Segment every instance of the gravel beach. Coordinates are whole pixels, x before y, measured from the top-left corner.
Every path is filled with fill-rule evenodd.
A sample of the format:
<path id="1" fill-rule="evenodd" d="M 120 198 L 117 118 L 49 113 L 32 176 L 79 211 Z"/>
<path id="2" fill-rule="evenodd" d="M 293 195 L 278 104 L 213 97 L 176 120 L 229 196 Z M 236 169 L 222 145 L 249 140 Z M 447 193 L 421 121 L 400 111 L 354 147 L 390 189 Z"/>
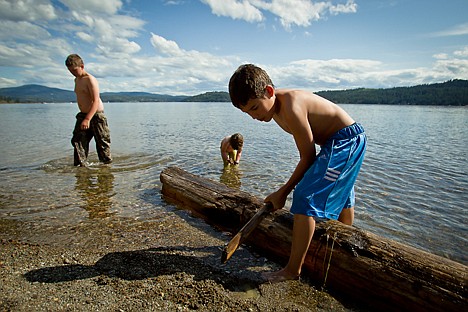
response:
<path id="1" fill-rule="evenodd" d="M 244 248 L 240 248 L 227 264 L 221 264 L 220 258 L 224 244 L 231 239 L 228 235 L 216 230 L 199 219 L 193 218 L 187 211 L 175 210 L 166 213 L 158 219 L 144 221 L 112 218 L 94 219 L 74 227 L 42 228 L 36 224 L 4 219 L 0 220 L 0 277 L 0 311 L 226 311 L 359 311 L 344 304 L 326 292 L 320 291 L 307 280 L 289 281 L 275 284 L 261 283 L 260 272 L 276 269 L 280 266 Z"/>

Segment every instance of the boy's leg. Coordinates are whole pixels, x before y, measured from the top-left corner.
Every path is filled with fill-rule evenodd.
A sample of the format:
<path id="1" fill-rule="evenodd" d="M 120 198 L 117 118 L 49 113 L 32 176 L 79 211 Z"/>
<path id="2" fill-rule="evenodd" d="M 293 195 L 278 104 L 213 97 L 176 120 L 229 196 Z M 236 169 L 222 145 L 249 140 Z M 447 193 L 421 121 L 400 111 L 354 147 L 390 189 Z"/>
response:
<path id="1" fill-rule="evenodd" d="M 339 215 L 338 220 L 339 221 L 347 225 L 352 225 L 354 220 L 354 213 L 355 199 L 355 195 L 354 186 L 353 186 L 349 194 L 343 209 L 342 210 Z"/>
<path id="2" fill-rule="evenodd" d="M 74 166 L 86 166 L 86 159 L 87 159 L 85 150 L 84 150 L 78 142 L 72 142 L 74 145 Z"/>
<path id="3" fill-rule="evenodd" d="M 86 132 L 85 131 L 81 131 L 82 133 L 77 135 L 73 137 L 72 142 L 72 143 L 74 147 L 74 165 L 77 166 L 87 166 L 87 160 L 89 152 L 89 145 L 90 139 Z"/>
<path id="4" fill-rule="evenodd" d="M 71 143 L 74 148 L 74 166 L 86 166 L 86 161 L 88 156 L 89 150 L 89 144 L 90 138 L 88 138 L 87 132 L 80 129 L 82 120 L 83 120 L 82 116 L 78 113 L 77 119 L 73 133 L 73 136 L 71 140 Z"/>
<path id="5" fill-rule="evenodd" d="M 288 264 L 287 264 L 286 268 L 289 272 L 293 273 L 295 277 L 299 276 L 301 272 L 301 268 L 312 239 L 313 234 L 315 230 L 315 221 L 313 217 L 308 216 L 300 214 L 294 214 L 294 220 L 291 253 Z"/>
<path id="6" fill-rule="evenodd" d="M 339 221 L 347 225 L 352 225 L 354 220 L 354 207 L 350 207 L 352 208 L 346 208 L 342 210 L 339 216 L 338 221 Z"/>
<path id="7" fill-rule="evenodd" d="M 96 143 L 96 150 L 100 161 L 106 163 L 111 163 L 112 161 L 110 146 L 111 141 L 110 138 L 110 131 L 108 126 L 106 117 L 101 113 L 96 113 L 91 122 L 91 126 L 94 134 L 94 138 Z"/>
<path id="8" fill-rule="evenodd" d="M 290 257 L 287 265 L 281 270 L 276 272 L 266 273 L 263 274 L 263 278 L 267 281 L 272 282 L 279 282 L 299 278 L 304 260 L 310 245 L 315 228 L 315 221 L 313 217 L 300 214 L 294 214 L 294 221 L 292 237 L 292 244 Z"/>

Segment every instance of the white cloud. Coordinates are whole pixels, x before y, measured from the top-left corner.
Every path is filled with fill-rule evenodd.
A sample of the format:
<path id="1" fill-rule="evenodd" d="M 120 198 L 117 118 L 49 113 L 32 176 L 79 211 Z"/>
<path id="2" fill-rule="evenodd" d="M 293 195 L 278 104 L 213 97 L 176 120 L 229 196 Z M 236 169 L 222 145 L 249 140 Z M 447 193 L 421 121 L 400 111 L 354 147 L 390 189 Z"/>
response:
<path id="1" fill-rule="evenodd" d="M 80 31 L 78 32 L 76 32 L 76 36 L 82 40 L 88 42 L 92 42 L 94 38 L 90 34 Z"/>
<path id="2" fill-rule="evenodd" d="M 227 89 L 226 82 L 233 69 L 239 62 L 238 58 L 217 56 L 205 52 L 184 50 L 175 42 L 152 32 L 150 41 L 157 53 L 150 55 L 127 59 L 118 72 L 113 71 L 113 64 L 97 64 L 93 68 L 106 75 L 108 81 L 114 81 L 110 83 L 101 83 L 103 87 L 110 88 L 114 91 L 121 90 L 130 91 L 126 81 L 131 76 L 133 91 L 140 91 L 144 88 L 148 92 L 175 94 L 195 94 L 208 91 Z"/>
<path id="3" fill-rule="evenodd" d="M 81 14 L 80 12 L 76 11 L 71 11 L 71 16 L 75 21 L 76 22 L 80 23 L 87 27 L 92 28 L 93 28 L 95 23 L 95 19 L 93 16 L 85 14 Z"/>
<path id="4" fill-rule="evenodd" d="M 282 67 L 272 68 L 271 73 L 272 78 L 279 77 L 272 81 L 280 88 L 288 87 L 308 89 L 317 91 L 323 89 L 339 89 L 345 86 L 357 87 L 362 86 L 361 83 L 365 80 L 382 65 L 381 62 L 372 60 L 346 59 L 316 60 L 307 59 L 290 62 L 287 66 Z"/>
<path id="5" fill-rule="evenodd" d="M 321 2 L 313 3 L 312 1 L 304 0 L 296 0 L 292 1 L 282 0 L 278 0 L 269 2 L 261 1 L 255 1 L 257 5 L 269 11 L 280 18 L 281 24 L 288 30 L 292 24 L 304 27 L 306 27 L 310 25 L 312 21 L 320 19 L 322 14 L 327 10 L 329 4 L 325 2 Z"/>
<path id="6" fill-rule="evenodd" d="M 43 67 L 54 66 L 57 59 L 57 55 L 64 54 L 66 50 L 64 49 L 67 45 L 62 39 L 52 39 L 48 41 L 46 41 L 42 44 L 33 45 L 19 42 L 9 46 L 0 45 L 0 66 L 25 68 L 32 67 L 38 68 Z M 62 64 L 64 60 L 60 60 L 60 64 Z"/>
<path id="7" fill-rule="evenodd" d="M 17 80 L 13 79 L 11 79 L 0 77 L 0 86 L 7 87 L 17 87 L 18 85 L 18 84 Z"/>
<path id="8" fill-rule="evenodd" d="M 423 67 L 403 69 L 397 69 L 389 70 L 384 68 L 385 64 L 376 60 L 346 59 L 317 60 L 307 59 L 290 62 L 286 65 L 282 66 L 275 66 L 263 65 L 278 88 L 295 88 L 306 89 L 312 91 L 349 89 L 362 87 L 381 88 L 385 88 L 401 86 L 408 86 L 445 81 L 456 78 L 461 79 L 468 79 L 468 55 L 463 54 L 465 50 L 453 52 L 454 58 L 447 54 L 445 58 L 438 58 L 432 65 L 432 67 Z M 460 53 L 457 52 L 462 52 L 464 58 L 457 57 Z"/>
<path id="9" fill-rule="evenodd" d="M 434 36 L 438 37 L 453 36 L 457 36 L 468 35 L 468 23 L 465 23 L 457 25 L 449 29 L 437 32 L 432 34 Z"/>
<path id="10" fill-rule="evenodd" d="M 204 3 L 211 7 L 212 13 L 219 16 L 223 16 L 230 17 L 234 19 L 241 19 L 245 20 L 249 22 L 260 22 L 263 20 L 263 16 L 259 9 L 249 2 L 252 1 L 242 0 L 244 1 L 232 0 L 200 0 Z"/>
<path id="11" fill-rule="evenodd" d="M 182 0 L 166 0 L 164 4 L 167 5 L 179 5 L 184 3 L 184 1 Z"/>
<path id="12" fill-rule="evenodd" d="M 115 27 L 121 37 L 132 38 L 137 37 L 145 24 L 143 20 L 130 16 L 122 15 L 114 15 L 109 18 L 109 25 L 110 23 L 114 29 Z"/>
<path id="13" fill-rule="evenodd" d="M 73 80 L 73 76 L 67 71 L 64 63 L 65 59 L 60 59 L 60 66 L 51 67 L 46 70 L 42 71 L 38 71 L 37 68 L 32 68 L 24 70 L 24 75 L 28 76 L 27 84 L 38 84 L 56 88 L 57 87 L 62 87 L 62 85 L 64 89 L 72 90 L 74 84 Z"/>
<path id="14" fill-rule="evenodd" d="M 5 20 L 16 21 L 26 21 L 47 20 L 51 20 L 57 17 L 55 10 L 53 6 L 49 0 L 0 0 L 0 18 Z"/>
<path id="15" fill-rule="evenodd" d="M 211 7 L 213 13 L 219 16 L 230 17 L 234 19 L 242 19 L 249 22 L 260 22 L 264 20 L 264 16 L 262 11 L 267 11 L 278 17 L 283 27 L 289 30 L 292 25 L 303 27 L 311 26 L 311 22 L 324 18 L 329 13 L 333 15 L 348 13 L 356 13 L 357 7 L 353 0 L 349 0 L 344 4 L 333 4 L 334 1 L 291 0 L 271 0 L 267 1 L 263 0 L 200 0 L 204 3 Z"/>
<path id="16" fill-rule="evenodd" d="M 468 46 L 467 46 L 462 49 L 463 50 L 458 50 L 454 52 L 454 55 L 458 57 L 468 57 Z"/>
<path id="17" fill-rule="evenodd" d="M 356 13 L 357 11 L 357 4 L 353 2 L 355 1 L 353 0 L 348 0 L 346 4 L 342 4 L 332 5 L 330 7 L 330 13 L 334 15 L 342 14 L 345 13 L 345 14 L 352 13 Z"/>
<path id="18" fill-rule="evenodd" d="M 106 58 L 119 59 L 123 58 L 127 58 L 141 50 L 141 47 L 135 42 L 131 41 L 121 38 L 116 38 L 113 40 L 103 40 L 97 44 L 97 52 Z"/>
<path id="19" fill-rule="evenodd" d="M 449 59 L 447 60 L 438 60 L 435 65 L 433 71 L 434 69 L 434 76 L 446 80 L 451 79 L 454 77 L 458 77 L 462 79 L 468 79 L 468 59 Z"/>
<path id="20" fill-rule="evenodd" d="M 432 56 L 436 59 L 447 59 L 448 57 L 449 56 L 445 53 L 439 53 Z"/>
<path id="21" fill-rule="evenodd" d="M 439 77 L 446 80 L 456 77 L 460 79 L 468 79 L 468 46 L 464 46 L 461 50 L 457 50 L 453 52 L 453 57 L 449 56 L 448 54 L 446 58 L 437 58 L 433 69 L 435 77 Z"/>
<path id="22" fill-rule="evenodd" d="M 20 40 L 32 40 L 47 39 L 51 37 L 50 33 L 42 27 L 27 21 L 23 21 L 15 22 L 7 20 L 0 20 L 0 39 L 6 42 L 16 42 Z"/>
<path id="23" fill-rule="evenodd" d="M 128 54 L 133 54 L 138 52 L 142 49 L 139 44 L 130 39 L 138 36 L 145 22 L 141 20 L 130 16 L 116 14 L 122 3 L 119 1 L 103 1 L 99 10 L 96 13 L 90 10 L 76 11 L 75 10 L 93 7 L 95 5 L 89 1 L 86 2 L 64 1 L 72 10 L 70 16 L 80 31 L 76 31 L 77 37 L 85 41 L 96 45 L 96 52 L 103 55 L 108 58 L 120 58 Z"/>
<path id="24" fill-rule="evenodd" d="M 131 39 L 138 36 L 145 22 L 131 16 L 118 14 L 118 10 L 122 8 L 122 2 L 114 0 L 83 0 L 79 1 L 69 0 L 61 0 L 65 7 L 54 7 L 49 0 L 0 0 L 0 26 L 2 30 L 0 37 L 1 42 L 0 49 L 0 66 L 17 67 L 15 71 L 20 72 L 22 68 L 34 66 L 41 72 L 39 68 L 63 70 L 63 60 L 69 53 L 82 52 L 94 46 L 95 54 L 105 60 L 110 59 L 127 58 L 141 50 L 140 46 Z M 24 79 L 32 80 L 31 72 L 23 71 Z"/>
<path id="25" fill-rule="evenodd" d="M 145 22 L 139 18 L 123 14 L 121 1 L 82 1 L 62 0 L 63 5 L 49 8 L 51 1 L 41 0 L 33 2 L 44 6 L 42 10 L 30 5 L 32 12 L 30 16 L 16 3 L 29 4 L 33 1 L 10 1 L 0 0 L 0 16 L 16 5 L 18 10 L 8 18 L 0 20 L 0 72 L 0 87 L 33 83 L 68 89 L 73 89 L 73 78 L 62 63 L 68 53 L 77 53 L 84 57 L 86 69 L 98 78 L 102 91 L 142 91 L 172 94 L 195 94 L 216 90 L 227 90 L 227 82 L 237 66 L 253 55 L 248 51 L 240 57 L 233 55 L 215 55 L 202 50 L 184 50 L 184 42 L 165 37 L 156 30 L 149 34 L 144 31 Z M 457 78 L 468 79 L 468 46 L 454 51 L 440 48 L 445 53 L 434 53 L 434 62 L 426 67 L 388 70 L 390 65 L 380 60 L 356 59 L 297 59 L 281 64 L 263 64 L 277 86 L 307 89 L 313 91 L 329 89 L 345 89 L 361 87 L 386 87 L 403 86 L 444 81 Z M 305 26 L 328 15 L 355 12 L 356 6 L 355 1 L 309 1 L 263 0 L 225 1 L 203 0 L 216 14 L 261 23 L 271 14 L 275 15 L 283 27 Z M 150 46 L 149 51 L 142 51 L 143 46 Z"/>
<path id="26" fill-rule="evenodd" d="M 59 0 L 65 5 L 72 10 L 82 13 L 88 13 L 92 12 L 97 14 L 104 13 L 110 15 L 117 13 L 121 9 L 122 5 L 122 1 L 118 0 L 78 0 L 80 1 L 74 0 Z"/>
<path id="27" fill-rule="evenodd" d="M 178 56 L 182 54 L 182 52 L 176 42 L 169 40 L 166 39 L 160 36 L 153 33 L 151 33 L 151 37 L 150 41 L 153 46 L 154 47 L 161 53 L 170 56 Z"/>

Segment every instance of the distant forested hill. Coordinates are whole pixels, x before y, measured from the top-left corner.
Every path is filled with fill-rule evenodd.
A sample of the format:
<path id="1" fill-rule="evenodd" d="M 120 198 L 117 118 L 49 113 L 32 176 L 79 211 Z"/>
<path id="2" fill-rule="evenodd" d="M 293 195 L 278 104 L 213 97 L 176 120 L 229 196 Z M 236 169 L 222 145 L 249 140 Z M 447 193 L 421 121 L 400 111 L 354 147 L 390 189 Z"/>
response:
<path id="1" fill-rule="evenodd" d="M 461 106 L 468 105 L 468 80 L 452 80 L 442 83 L 421 85 L 410 87 L 400 87 L 385 89 L 368 89 L 364 88 L 339 91 L 323 91 L 315 93 L 336 103 L 369 104 L 387 104 L 410 105 L 432 105 Z"/>
<path id="2" fill-rule="evenodd" d="M 61 89 L 55 88 L 51 88 L 39 85 L 25 85 L 18 87 L 4 88 L 0 89 L 0 102 L 15 103 L 25 103 L 58 102 L 65 102 L 76 101 L 76 97 L 73 91 L 69 91 Z"/>
<path id="3" fill-rule="evenodd" d="M 177 102 L 185 100 L 188 96 L 176 96 L 156 94 L 143 92 L 105 92 L 101 93 L 101 97 L 102 101 L 107 102 Z"/>
<path id="4" fill-rule="evenodd" d="M 225 92 L 217 91 L 213 92 L 209 92 L 194 96 L 186 98 L 183 102 L 230 102 L 230 98 L 229 93 Z"/>
<path id="5" fill-rule="evenodd" d="M 430 84 L 407 87 L 400 87 L 384 89 L 372 89 L 362 88 L 349 90 L 333 91 L 321 91 L 315 93 L 336 103 L 343 104 L 347 103 L 354 104 L 384 104 L 407 105 L 430 105 L 463 106 L 468 105 L 468 80 L 452 80 L 442 83 Z M 65 90 L 37 85 L 26 85 L 19 87 L 5 88 L 0 89 L 0 103 L 40 103 L 45 102 L 49 103 L 70 102 L 77 101 L 74 92 Z M 214 91 L 192 96 L 176 96 L 156 94 L 144 92 L 106 92 L 101 94 L 101 97 L 104 102 L 182 102 L 230 102 L 230 98 L 228 92 Z"/>
<path id="6" fill-rule="evenodd" d="M 57 103 L 72 102 L 76 101 L 76 97 L 75 92 L 56 88 L 51 88 L 39 85 L 25 85 L 20 87 L 4 88 L 0 89 L 0 102 L 13 103 Z M 175 102 L 185 100 L 189 96 L 176 96 L 156 94 L 144 92 L 103 92 L 101 95 L 101 99 L 105 102 Z"/>

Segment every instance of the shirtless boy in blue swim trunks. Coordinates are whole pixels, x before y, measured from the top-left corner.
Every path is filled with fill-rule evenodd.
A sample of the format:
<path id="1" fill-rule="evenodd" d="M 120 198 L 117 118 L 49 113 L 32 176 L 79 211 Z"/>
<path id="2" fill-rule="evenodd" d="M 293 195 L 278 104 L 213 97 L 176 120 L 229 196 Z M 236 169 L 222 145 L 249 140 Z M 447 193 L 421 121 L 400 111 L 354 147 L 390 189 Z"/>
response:
<path id="1" fill-rule="evenodd" d="M 298 278 L 315 229 L 315 218 L 337 219 L 345 224 L 352 225 L 354 218 L 354 184 L 360 169 L 366 149 L 366 136 L 361 125 L 357 123 L 339 106 L 317 95 L 306 91 L 287 89 L 276 90 L 268 74 L 262 69 L 250 63 L 239 67 L 230 79 L 229 90 L 232 104 L 255 119 L 266 122 L 273 120 L 284 130 L 292 135 L 299 151 L 300 159 L 288 181 L 275 192 L 267 196 L 264 201 L 272 203 L 274 211 L 283 208 L 289 193 L 295 188 L 291 210 L 294 215 L 291 252 L 288 263 L 281 271 L 265 273 L 264 277 L 267 281 L 274 282 Z M 320 153 L 316 156 L 316 144 L 321 147 Z"/>

